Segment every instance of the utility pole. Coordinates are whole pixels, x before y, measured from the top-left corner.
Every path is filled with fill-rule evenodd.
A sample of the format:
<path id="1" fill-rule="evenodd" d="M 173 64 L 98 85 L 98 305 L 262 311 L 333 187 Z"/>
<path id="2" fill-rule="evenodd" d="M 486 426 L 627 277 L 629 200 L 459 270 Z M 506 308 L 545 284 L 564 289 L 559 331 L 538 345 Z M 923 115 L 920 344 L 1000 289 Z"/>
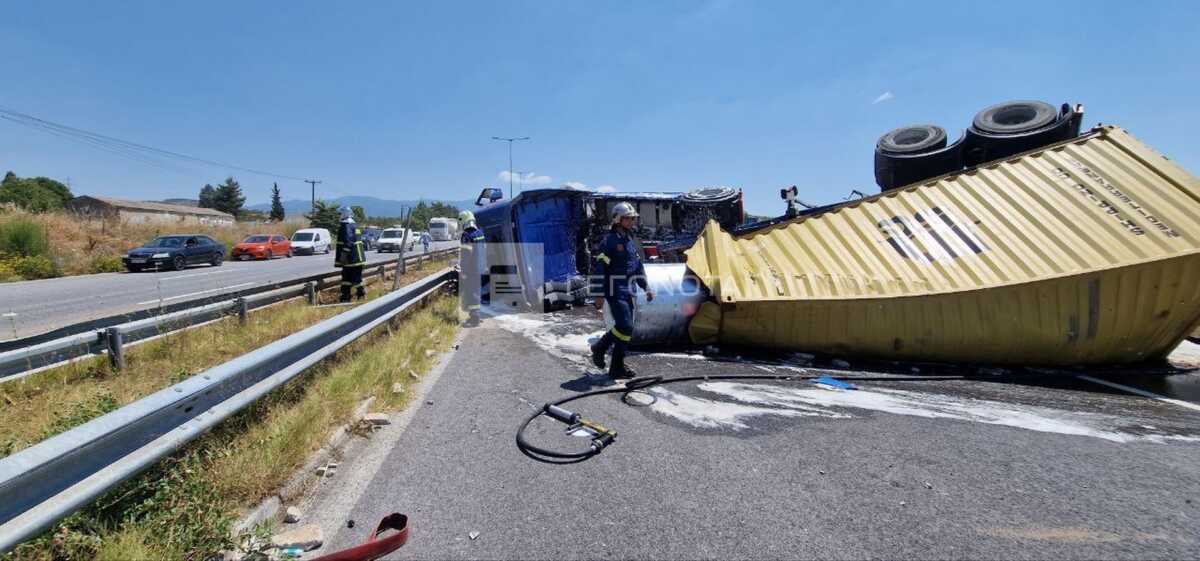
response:
<path id="1" fill-rule="evenodd" d="M 513 184 L 512 177 L 513 173 L 512 154 L 513 147 L 512 146 L 514 141 L 530 140 L 530 137 L 515 137 L 513 138 L 493 136 L 492 139 L 499 141 L 507 141 L 509 145 L 509 194 L 510 200 L 513 196 L 512 188 Z"/>
<path id="2" fill-rule="evenodd" d="M 319 184 L 323 182 L 319 180 L 304 180 L 304 182 L 309 183 L 312 188 L 312 198 L 310 212 L 315 212 L 315 188 L 316 184 Z"/>

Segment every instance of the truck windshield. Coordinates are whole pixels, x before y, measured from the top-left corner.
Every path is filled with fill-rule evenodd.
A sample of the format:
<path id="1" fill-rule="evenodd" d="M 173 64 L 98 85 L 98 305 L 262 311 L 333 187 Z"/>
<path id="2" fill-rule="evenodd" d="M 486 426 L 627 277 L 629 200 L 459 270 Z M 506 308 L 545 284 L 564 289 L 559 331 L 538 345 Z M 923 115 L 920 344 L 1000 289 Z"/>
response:
<path id="1" fill-rule="evenodd" d="M 384 230 L 381 237 L 384 238 L 399 238 L 403 237 L 403 231 L 398 229 L 391 229 L 387 230 Z"/>
<path id="2" fill-rule="evenodd" d="M 313 237 L 313 233 L 297 233 L 293 235 L 292 241 L 312 241 Z"/>

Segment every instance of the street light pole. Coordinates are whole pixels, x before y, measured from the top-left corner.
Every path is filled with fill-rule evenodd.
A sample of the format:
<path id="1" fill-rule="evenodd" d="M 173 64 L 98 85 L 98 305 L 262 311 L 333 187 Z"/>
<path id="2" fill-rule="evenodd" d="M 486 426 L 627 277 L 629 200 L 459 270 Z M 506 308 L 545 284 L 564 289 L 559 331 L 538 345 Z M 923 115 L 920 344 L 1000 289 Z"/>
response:
<path id="1" fill-rule="evenodd" d="M 516 141 L 530 140 L 530 137 L 501 137 L 493 136 L 492 139 L 499 141 L 507 141 L 509 145 L 509 194 L 510 200 L 513 196 L 512 188 L 513 186 L 513 167 L 512 158 L 513 142 Z"/>

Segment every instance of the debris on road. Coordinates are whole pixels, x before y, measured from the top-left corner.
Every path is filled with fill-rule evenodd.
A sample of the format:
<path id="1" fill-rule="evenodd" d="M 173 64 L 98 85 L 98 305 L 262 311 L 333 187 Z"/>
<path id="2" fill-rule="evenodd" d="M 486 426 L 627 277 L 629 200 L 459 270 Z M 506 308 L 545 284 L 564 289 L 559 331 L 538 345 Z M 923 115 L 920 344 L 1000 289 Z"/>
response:
<path id="1" fill-rule="evenodd" d="M 362 420 L 366 423 L 373 426 L 379 426 L 390 425 L 391 423 L 388 413 L 372 413 L 365 416 Z"/>
<path id="2" fill-rule="evenodd" d="M 285 550 L 291 548 L 298 548 L 304 551 L 310 551 L 319 547 L 323 544 L 323 534 L 319 525 L 313 524 L 309 524 L 281 534 L 274 535 L 271 539 L 272 543 L 276 548 Z"/>

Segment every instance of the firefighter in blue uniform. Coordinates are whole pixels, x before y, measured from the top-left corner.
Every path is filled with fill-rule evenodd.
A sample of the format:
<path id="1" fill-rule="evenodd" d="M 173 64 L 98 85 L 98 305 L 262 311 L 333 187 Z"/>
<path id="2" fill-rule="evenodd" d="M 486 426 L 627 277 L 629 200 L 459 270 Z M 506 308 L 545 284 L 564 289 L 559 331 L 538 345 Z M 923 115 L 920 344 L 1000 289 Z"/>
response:
<path id="1" fill-rule="evenodd" d="M 468 313 L 467 325 L 472 326 L 478 324 L 481 301 L 481 289 L 485 282 L 486 274 L 486 249 L 484 232 L 476 224 L 475 217 L 471 211 L 463 210 L 459 215 L 459 220 L 463 227 L 460 239 L 460 262 L 461 276 L 460 281 L 462 309 Z"/>
<path id="2" fill-rule="evenodd" d="M 342 207 L 338 210 L 341 217 L 338 231 L 335 258 L 335 266 L 341 269 L 340 297 L 339 301 L 344 303 L 351 302 L 351 295 L 352 289 L 357 299 L 363 299 L 366 295 L 362 282 L 363 270 L 366 263 L 366 259 L 361 238 L 362 230 L 357 227 L 348 207 Z"/>
<path id="3" fill-rule="evenodd" d="M 613 223 L 612 228 L 600 245 L 594 260 L 589 290 L 595 301 L 596 308 L 600 310 L 607 303 L 615 324 L 591 349 L 592 361 L 599 368 L 605 368 L 604 354 L 612 347 L 612 359 L 608 370 L 609 376 L 615 379 L 633 378 L 636 374 L 624 365 L 627 344 L 633 335 L 633 314 L 635 287 L 640 287 L 646 294 L 647 301 L 653 301 L 654 295 L 647 284 L 637 240 L 630 235 L 638 215 L 631 204 L 623 202 L 614 206 L 612 215 Z"/>

